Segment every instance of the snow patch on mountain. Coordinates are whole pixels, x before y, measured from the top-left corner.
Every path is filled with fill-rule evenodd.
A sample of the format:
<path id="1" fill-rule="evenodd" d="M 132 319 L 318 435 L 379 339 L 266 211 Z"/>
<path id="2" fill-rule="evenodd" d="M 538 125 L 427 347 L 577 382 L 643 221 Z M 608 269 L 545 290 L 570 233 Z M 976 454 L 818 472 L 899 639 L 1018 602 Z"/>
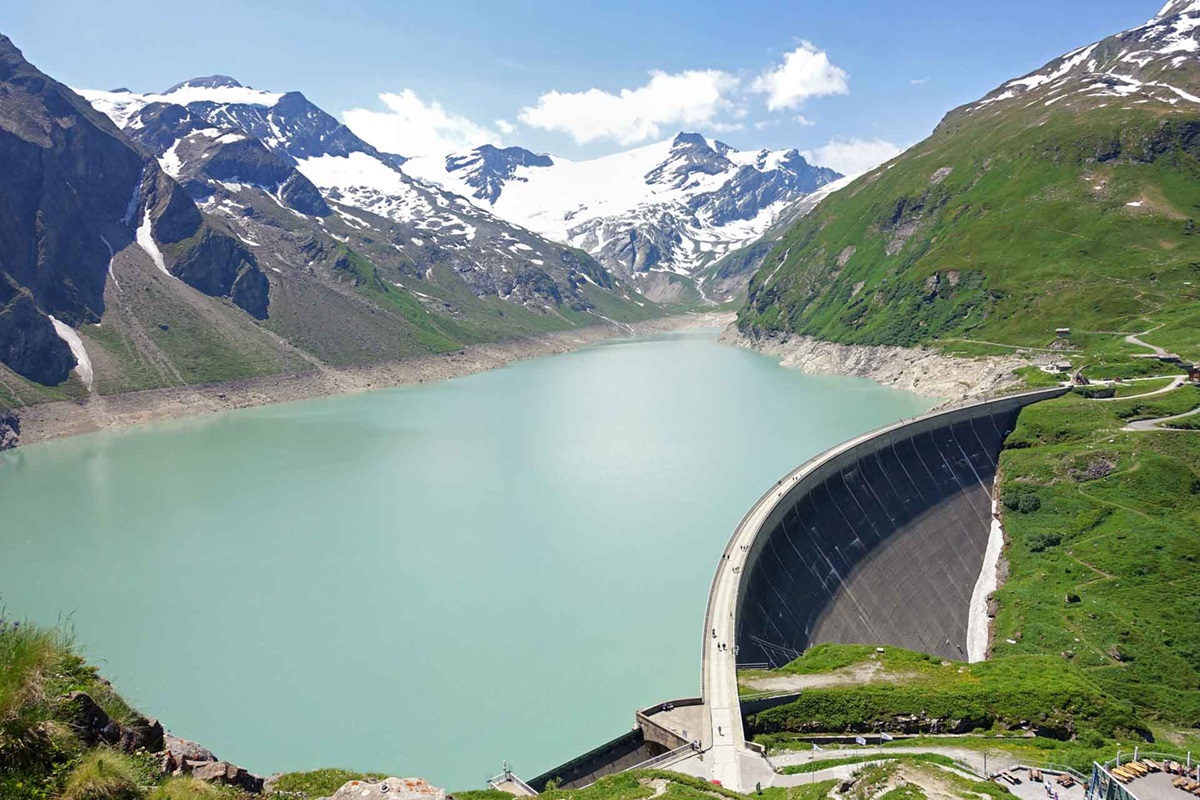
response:
<path id="1" fill-rule="evenodd" d="M 69 347 L 77 362 L 74 370 L 90 392 L 93 387 L 94 372 L 90 358 L 78 333 L 72 328 L 51 315 L 47 315 L 56 333 Z"/>
<path id="2" fill-rule="evenodd" d="M 128 91 L 110 91 L 79 89 L 73 90 L 86 99 L 98 110 L 110 117 L 122 129 L 136 113 L 148 105 L 159 102 L 186 105 L 190 103 L 203 102 L 219 105 L 239 104 L 266 107 L 273 106 L 284 94 L 266 92 L 239 85 L 207 86 L 183 83 L 163 93 L 136 93 Z"/>
<path id="3" fill-rule="evenodd" d="M 1029 75 L 1009 81 L 966 110 L 971 113 L 1036 92 L 1044 92 L 1043 106 L 1048 106 L 1080 98 L 1142 98 L 1134 102 L 1155 101 L 1171 105 L 1183 103 L 1200 103 L 1200 97 L 1178 84 L 1192 79 L 1180 69 L 1190 62 L 1195 68 L 1200 46 L 1200 0 L 1174 0 L 1164 5 L 1158 15 L 1142 25 L 1066 54 Z"/>
<path id="4" fill-rule="evenodd" d="M 155 266 L 167 277 L 174 278 L 166 267 L 164 258 L 153 236 L 150 209 L 146 208 L 142 222 L 137 229 L 135 236 L 137 243 L 151 258 Z"/>

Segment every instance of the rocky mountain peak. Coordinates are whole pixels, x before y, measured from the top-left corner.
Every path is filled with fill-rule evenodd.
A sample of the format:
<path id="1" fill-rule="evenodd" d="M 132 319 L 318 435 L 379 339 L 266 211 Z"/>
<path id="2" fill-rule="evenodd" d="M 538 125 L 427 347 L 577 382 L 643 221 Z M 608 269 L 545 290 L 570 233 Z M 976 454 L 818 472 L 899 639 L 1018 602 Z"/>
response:
<path id="1" fill-rule="evenodd" d="M 1151 22 L 1172 17 L 1188 14 L 1200 14 L 1200 0 L 1169 0 L 1155 16 Z"/>
<path id="2" fill-rule="evenodd" d="M 726 155 L 733 150 L 726 145 L 724 153 L 714 149 L 705 137 L 697 133 L 681 132 L 675 136 L 671 143 L 669 158 L 645 175 L 647 184 L 665 184 L 680 189 L 690 182 L 695 174 L 715 175 L 724 172 L 734 166 Z"/>
<path id="3" fill-rule="evenodd" d="M 1078 111 L 1118 102 L 1128 106 L 1149 102 L 1193 110 L 1200 105 L 1200 14 L 1200 0 L 1173 0 L 1162 7 L 1157 15 L 1144 24 L 1075 50 L 1049 62 L 1040 69 L 1001 85 L 978 102 L 952 112 L 946 119 L 952 122 L 959 114 L 992 113 L 1011 107 L 1053 107 Z"/>
<path id="4" fill-rule="evenodd" d="M 549 155 L 536 153 L 520 147 L 499 148 L 487 143 L 463 155 L 450 155 L 446 157 L 445 168 L 447 173 L 462 172 L 467 185 L 474 189 L 473 197 L 493 203 L 498 199 L 506 183 L 510 180 L 525 181 L 515 175 L 519 167 L 552 167 L 555 163 Z"/>
<path id="5" fill-rule="evenodd" d="M 185 88 L 247 88 L 235 79 L 224 75 L 211 75 L 213 76 L 198 77 L 187 80 L 177 84 L 166 90 L 163 94 L 169 94 Z"/>
<path id="6" fill-rule="evenodd" d="M 680 132 L 672 139 L 672 149 L 689 146 L 710 149 L 708 141 L 703 135 L 695 132 Z"/>

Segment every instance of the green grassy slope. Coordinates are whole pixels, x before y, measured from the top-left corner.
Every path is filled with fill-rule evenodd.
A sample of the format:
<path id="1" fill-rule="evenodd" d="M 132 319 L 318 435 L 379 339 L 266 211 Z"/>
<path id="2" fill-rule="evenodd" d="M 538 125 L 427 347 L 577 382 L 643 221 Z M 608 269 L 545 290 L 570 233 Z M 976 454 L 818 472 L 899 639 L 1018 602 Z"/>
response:
<path id="1" fill-rule="evenodd" d="M 1105 738 L 1139 736 L 1147 729 L 1130 703 L 1117 699 L 1070 665 L 1046 655 L 1025 655 L 968 665 L 887 648 L 903 665 L 902 676 L 888 682 L 805 689 L 797 701 L 751 715 L 746 724 L 755 734 L 808 733 L 884 730 L 943 733 L 967 733 L 978 730 L 1012 730 L 1028 727 L 1047 738 L 1066 739 L 1081 735 Z M 848 650 L 840 645 L 812 648 L 818 660 Z M 858 664 L 875 660 L 873 649 L 849 649 Z M 804 655 L 787 670 L 807 671 Z"/>
<path id="2" fill-rule="evenodd" d="M 1150 401 L 1097 402 L 1071 396 L 1025 408 L 1001 458 L 1002 492 L 1036 494 L 1041 504 L 1035 512 L 1004 514 L 1010 576 L 997 595 L 994 656 L 1001 659 L 1020 654 L 1045 654 L 1077 667 L 1108 692 L 1136 705 L 1147 718 L 1176 726 L 1200 727 L 1200 615 L 1193 601 L 1200 593 L 1200 437 L 1193 433 L 1122 433 L 1120 428 Z M 1200 403 L 1200 389 L 1186 388 L 1152 399 L 1168 413 Z"/>
<path id="3" fill-rule="evenodd" d="M 827 199 L 782 239 L 754 278 L 738 324 L 745 330 L 795 332 L 846 343 L 911 345 L 956 337 L 1026 346 L 1046 346 L 1058 325 L 1081 331 L 1137 332 L 1163 324 L 1147 341 L 1200 357 L 1200 240 L 1194 219 L 1200 206 L 1200 116 L 1160 104 L 1063 110 L 1038 103 L 992 116 L 953 114 L 926 140 Z"/>

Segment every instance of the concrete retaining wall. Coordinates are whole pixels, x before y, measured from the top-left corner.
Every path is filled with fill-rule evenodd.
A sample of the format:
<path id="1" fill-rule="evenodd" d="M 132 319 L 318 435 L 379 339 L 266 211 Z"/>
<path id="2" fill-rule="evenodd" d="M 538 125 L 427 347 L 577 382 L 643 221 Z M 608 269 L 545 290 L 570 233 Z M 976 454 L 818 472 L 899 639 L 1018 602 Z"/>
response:
<path id="1" fill-rule="evenodd" d="M 672 750 L 690 744 L 690 740 L 686 738 L 679 732 L 659 722 L 654 716 L 662 713 L 665 707 L 681 708 L 702 705 L 702 698 L 694 697 L 669 701 L 638 711 L 635 716 L 637 724 L 643 732 L 645 740 L 662 746 L 667 750 Z M 699 730 L 692 729 L 689 733 L 693 740 L 698 740 L 701 734 Z"/>
<path id="2" fill-rule="evenodd" d="M 665 752 L 670 749 L 646 740 L 641 729 L 637 728 L 618 737 L 529 781 L 529 785 L 539 793 L 545 790 L 547 783 L 553 779 L 560 788 L 579 788 L 589 785 L 602 777 L 628 769 Z"/>

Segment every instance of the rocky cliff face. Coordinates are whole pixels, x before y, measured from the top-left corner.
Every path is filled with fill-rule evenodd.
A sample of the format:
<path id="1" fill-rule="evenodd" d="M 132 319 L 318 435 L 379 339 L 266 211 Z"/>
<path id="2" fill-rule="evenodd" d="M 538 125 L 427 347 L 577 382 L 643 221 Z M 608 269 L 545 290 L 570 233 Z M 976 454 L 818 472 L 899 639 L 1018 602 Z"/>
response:
<path id="1" fill-rule="evenodd" d="M 50 316 L 69 326 L 98 322 L 105 310 L 104 293 L 112 252 L 139 240 L 135 229 L 148 224 L 151 230 L 142 247 L 169 249 L 162 268 L 205 293 L 226 296 L 257 317 L 267 314 L 265 278 L 241 245 L 207 221 L 178 185 L 126 139 L 114 124 L 71 90 L 38 71 L 6 37 L 0 36 L 0 360 L 20 375 L 46 385 L 63 382 L 76 361 L 67 343 L 56 334 Z"/>
<path id="2" fill-rule="evenodd" d="M 176 278 L 211 296 L 229 297 L 237 306 L 258 319 L 266 318 L 269 300 L 269 284 L 249 249 L 215 221 L 201 213 L 184 190 L 169 176 L 158 169 L 147 169 L 142 191 L 142 204 L 145 208 L 153 240 L 160 245 L 167 271 Z"/>
<path id="3" fill-rule="evenodd" d="M 518 167 L 553 167 L 553 161 L 548 155 L 534 153 L 519 147 L 498 148 L 491 145 L 484 145 L 466 155 L 451 155 L 446 157 L 446 171 L 450 173 L 462 172 L 465 176 L 464 183 L 475 190 L 470 194 L 475 198 L 493 203 L 498 199 L 506 183 L 515 178 Z"/>
<path id="4" fill-rule="evenodd" d="M 104 309 L 103 292 L 109 253 L 98 230 L 105 223 L 122 218 L 142 175 L 142 156 L 127 144 L 113 125 L 63 87 L 34 69 L 6 37 L 0 36 L 0 358 L 18 373 L 47 384 L 64 381 L 75 361 L 67 345 L 57 337 L 46 315 L 51 314 L 70 324 L 98 320 Z"/>
<path id="5" fill-rule="evenodd" d="M 296 170 L 287 158 L 270 150 L 258 139 L 237 129 L 214 127 L 211 108 L 194 109 L 170 103 L 156 102 L 148 105 L 134 115 L 126 131 L 131 138 L 158 157 L 164 169 L 185 187 L 194 199 L 202 202 L 213 195 L 213 183 L 230 184 L 248 184 L 260 187 L 278 197 L 286 206 L 304 214 L 325 217 L 332 213 L 316 186 Z"/>

